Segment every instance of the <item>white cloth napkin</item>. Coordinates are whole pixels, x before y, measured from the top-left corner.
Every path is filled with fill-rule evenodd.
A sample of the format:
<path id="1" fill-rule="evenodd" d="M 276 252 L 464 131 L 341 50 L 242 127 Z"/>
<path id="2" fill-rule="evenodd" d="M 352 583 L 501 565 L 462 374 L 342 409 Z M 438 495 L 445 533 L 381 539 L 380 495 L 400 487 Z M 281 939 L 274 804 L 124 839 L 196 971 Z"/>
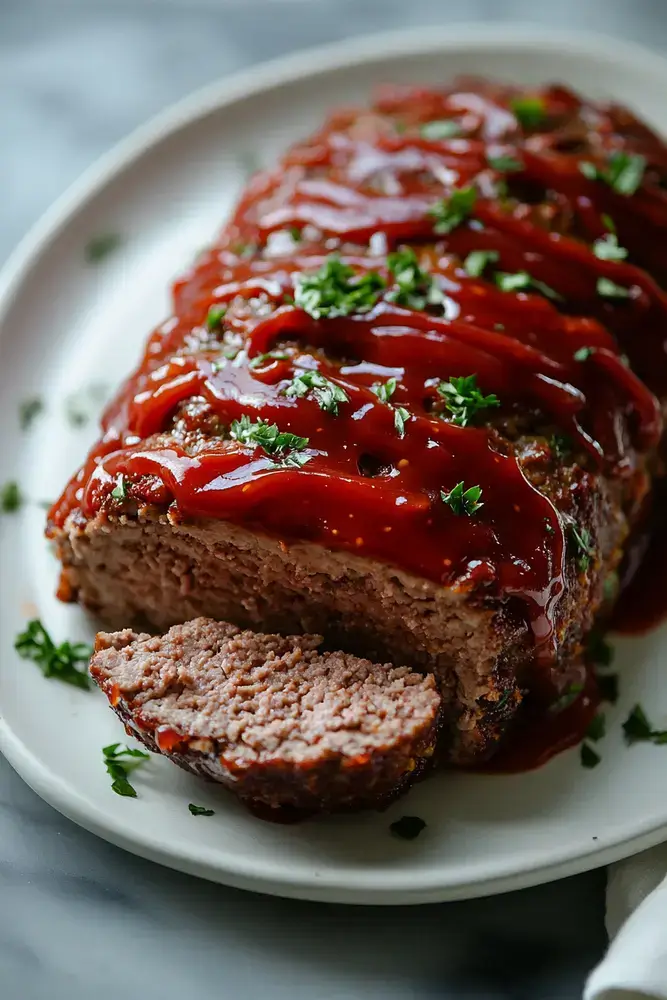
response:
<path id="1" fill-rule="evenodd" d="M 608 874 L 606 923 L 611 942 L 606 956 L 590 976 L 584 992 L 584 1000 L 667 1000 L 667 843 L 612 866 Z"/>

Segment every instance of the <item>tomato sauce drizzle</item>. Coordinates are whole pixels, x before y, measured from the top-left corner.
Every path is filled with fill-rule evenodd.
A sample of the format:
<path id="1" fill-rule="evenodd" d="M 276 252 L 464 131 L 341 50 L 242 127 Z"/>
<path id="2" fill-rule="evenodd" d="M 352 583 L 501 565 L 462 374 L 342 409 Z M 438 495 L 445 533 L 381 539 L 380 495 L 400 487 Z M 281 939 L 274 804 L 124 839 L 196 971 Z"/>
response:
<path id="1" fill-rule="evenodd" d="M 432 581 L 522 600 L 538 653 L 552 650 L 556 609 L 564 587 L 565 528 L 552 502 L 529 482 L 515 456 L 487 424 L 459 428 L 435 411 L 437 381 L 474 373 L 484 393 L 496 393 L 506 413 L 535 415 L 571 438 L 594 466 L 621 477 L 633 475 L 643 454 L 656 448 L 663 427 L 656 396 L 667 394 L 667 296 L 661 286 L 667 276 L 667 150 L 658 137 L 621 107 L 589 104 L 559 85 L 538 92 L 545 112 L 540 127 L 524 128 L 511 109 L 514 90 L 477 81 L 442 90 L 391 86 L 380 91 L 371 110 L 337 111 L 314 137 L 290 150 L 276 169 L 256 174 L 220 238 L 173 287 L 173 316 L 152 334 L 141 362 L 105 413 L 102 437 L 49 514 L 56 527 L 74 513 L 117 512 L 122 506 L 111 494 L 121 475 L 132 503 L 157 505 L 181 517 L 227 519 L 287 540 L 309 540 L 385 561 Z M 377 272 L 393 287 L 386 254 L 408 243 L 440 289 L 442 305 L 423 312 L 397 305 L 385 292 L 368 312 L 318 320 L 294 303 L 296 276 L 317 270 L 333 252 L 358 273 Z M 179 414 L 194 397 L 226 427 L 246 414 L 308 439 L 308 463 L 297 469 L 277 464 L 261 450 L 203 432 L 194 448 L 173 430 Z M 630 197 L 581 172 L 582 161 L 604 166 L 619 151 L 646 157 L 644 180 Z M 294 400 L 283 391 L 296 373 L 315 368 L 348 394 L 336 417 L 321 410 L 312 395 Z M 478 198 L 471 216 L 444 235 L 434 231 L 433 203 L 473 184 Z M 458 517 L 439 497 L 460 481 L 482 486 L 484 507 L 473 517 Z M 508 293 L 494 283 L 493 272 L 526 272 L 540 285 Z M 627 259 L 602 260 L 592 245 L 609 235 L 609 218 Z M 481 250 L 498 254 L 491 272 L 472 277 L 463 265 L 468 254 Z M 455 121 L 461 133 L 442 140 L 424 138 L 424 122 Z M 398 382 L 389 406 L 372 387 L 393 377 Z M 220 331 L 206 328 L 210 309 L 227 307 Z M 394 406 L 409 411 L 404 438 L 395 431 Z M 599 294 L 600 278 L 628 291 L 622 298 Z M 288 356 L 257 363 L 260 355 L 286 345 Z M 361 466 L 368 455 L 383 472 L 368 477 Z M 500 169 L 498 157 L 517 161 L 518 169 Z M 593 348 L 584 360 L 574 359 L 580 348 Z"/>

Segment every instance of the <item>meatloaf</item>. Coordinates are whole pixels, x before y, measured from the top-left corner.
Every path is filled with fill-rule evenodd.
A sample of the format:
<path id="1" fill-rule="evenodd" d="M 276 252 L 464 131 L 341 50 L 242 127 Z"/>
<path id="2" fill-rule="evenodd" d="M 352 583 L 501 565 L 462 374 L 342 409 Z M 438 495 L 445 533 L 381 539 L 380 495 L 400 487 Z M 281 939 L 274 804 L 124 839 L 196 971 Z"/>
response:
<path id="1" fill-rule="evenodd" d="M 294 146 L 276 166 L 253 177 L 216 244 L 173 287 L 173 315 L 151 335 L 142 360 L 104 414 L 101 437 L 50 513 L 48 529 L 62 564 L 59 596 L 78 601 L 117 627 L 143 620 L 159 630 L 202 614 L 241 626 L 285 633 L 316 632 L 333 647 L 435 674 L 442 696 L 445 758 L 458 765 L 489 758 L 526 705 L 549 706 L 583 677 L 582 648 L 603 600 L 614 600 L 616 569 L 656 468 L 662 426 L 660 402 L 666 396 L 667 150 L 660 139 L 623 107 L 587 102 L 561 85 L 527 90 L 461 79 L 446 87 L 385 87 L 369 108 L 336 111 L 313 137 Z"/>
<path id="2" fill-rule="evenodd" d="M 380 806 L 405 789 L 426 768 L 435 750 L 440 702 L 434 679 L 391 664 L 379 665 L 341 652 L 321 653 L 322 636 L 306 635 L 286 637 L 245 632 L 227 623 L 200 618 L 155 637 L 126 630 L 112 634 L 98 633 L 89 670 L 131 735 L 136 736 L 152 751 L 162 752 L 180 766 L 226 785 L 250 806 L 311 812 Z"/>

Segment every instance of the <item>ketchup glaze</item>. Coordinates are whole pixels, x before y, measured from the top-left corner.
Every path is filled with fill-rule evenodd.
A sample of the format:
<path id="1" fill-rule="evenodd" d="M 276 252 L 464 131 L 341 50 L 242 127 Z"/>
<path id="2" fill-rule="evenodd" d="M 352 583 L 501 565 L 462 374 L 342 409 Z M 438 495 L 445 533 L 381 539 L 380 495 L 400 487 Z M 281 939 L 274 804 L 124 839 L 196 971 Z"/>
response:
<path id="1" fill-rule="evenodd" d="M 560 85 L 526 93 L 476 80 L 445 88 L 385 87 L 368 110 L 342 109 L 312 138 L 291 148 L 276 168 L 254 175 L 220 238 L 173 287 L 173 315 L 152 334 L 140 364 L 104 413 L 101 437 L 50 513 L 51 531 L 62 527 L 69 516 L 90 517 L 158 506 L 175 518 L 218 518 L 253 527 L 284 540 L 305 540 L 375 558 L 433 581 L 497 599 L 516 598 L 524 610 L 539 657 L 553 652 L 558 607 L 566 586 L 566 550 L 578 507 L 576 493 L 557 502 L 533 484 L 512 442 L 531 434 L 548 462 L 562 464 L 553 436 L 567 439 L 585 474 L 623 480 L 628 510 L 641 503 L 647 488 L 646 466 L 660 439 L 663 424 L 657 398 L 667 393 L 667 240 L 667 149 L 656 135 L 621 106 L 588 103 Z M 385 285 L 368 310 L 317 317 L 299 306 L 298 283 L 327 264 L 334 254 L 358 276 L 379 275 Z M 246 415 L 307 439 L 299 468 L 229 436 L 229 427 Z M 496 394 L 501 405 L 463 427 L 453 422 L 438 392 L 439 383 L 473 373 L 483 394 Z M 434 304 L 418 309 L 399 304 L 387 254 L 410 246 L 437 293 Z M 285 393 L 295 375 L 316 370 L 346 393 L 336 415 L 322 410 L 312 392 L 296 398 Z M 472 186 L 477 197 L 472 211 L 448 232 L 437 232 L 436 203 Z M 461 482 L 482 487 L 481 507 L 473 516 L 459 515 L 441 498 Z M 608 179 L 618 154 L 641 159 L 641 177 L 631 194 L 616 189 Z M 526 273 L 530 284 L 507 291 L 497 276 Z M 490 264 L 476 275 L 466 262 L 475 251 L 488 251 Z M 599 252 L 600 241 L 628 251 L 612 260 Z M 392 398 L 383 401 L 376 388 L 396 379 Z M 525 114 L 525 100 L 539 105 L 538 121 Z M 406 411 L 403 436 L 396 428 L 396 408 Z"/>

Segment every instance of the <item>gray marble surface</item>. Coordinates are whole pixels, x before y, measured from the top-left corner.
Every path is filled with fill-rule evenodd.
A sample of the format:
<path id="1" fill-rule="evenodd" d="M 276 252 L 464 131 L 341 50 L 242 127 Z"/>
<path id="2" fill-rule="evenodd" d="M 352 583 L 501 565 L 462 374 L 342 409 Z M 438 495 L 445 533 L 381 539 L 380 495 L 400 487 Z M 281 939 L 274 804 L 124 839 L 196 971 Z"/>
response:
<path id="1" fill-rule="evenodd" d="M 576 1000 L 585 976 L 603 950 L 603 872 L 485 901 L 402 909 L 365 909 L 286 902 L 209 885 L 134 858 L 80 830 L 40 801 L 0 758 L 0 1000 L 154 1000 L 181 1000 L 195 996 L 279 1000 L 470 998 L 492 1000 Z M 390 26 L 500 19 L 594 28 L 667 49 L 667 4 L 660 0 L 559 0 L 559 4 L 522 0 L 259 0 L 0 0 L 0 261 L 47 206 L 92 161 L 130 129 L 178 97 L 217 76 L 295 48 Z"/>

